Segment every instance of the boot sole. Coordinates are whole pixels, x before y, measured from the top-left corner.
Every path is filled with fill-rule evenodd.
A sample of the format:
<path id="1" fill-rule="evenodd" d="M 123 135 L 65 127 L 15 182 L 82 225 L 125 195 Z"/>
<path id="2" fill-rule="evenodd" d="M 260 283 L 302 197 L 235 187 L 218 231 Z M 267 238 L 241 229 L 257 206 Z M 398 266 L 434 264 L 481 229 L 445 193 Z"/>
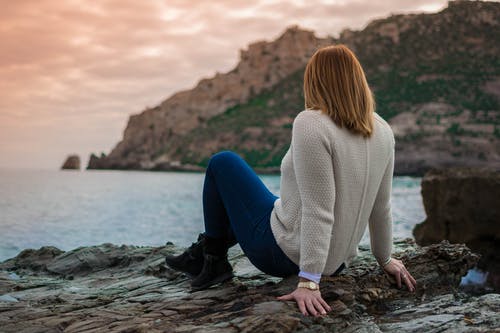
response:
<path id="1" fill-rule="evenodd" d="M 229 272 L 219 276 L 213 280 L 206 283 L 200 286 L 195 287 L 191 286 L 191 291 L 198 291 L 206 289 L 211 286 L 221 283 L 222 283 L 231 279 L 234 277 L 233 272 Z"/>
<path id="2" fill-rule="evenodd" d="M 193 278 L 197 276 L 201 271 L 197 273 L 194 273 L 194 274 L 174 265 L 168 263 L 166 259 L 165 261 L 165 265 L 169 268 L 179 272 L 181 272 L 187 275 L 189 276 L 187 277 Z"/>
<path id="3" fill-rule="evenodd" d="M 183 270 L 169 265 L 167 263 L 168 268 L 172 269 L 178 272 L 182 273 L 186 275 L 190 278 L 194 278 L 200 273 L 196 274 L 193 274 L 189 272 Z"/>

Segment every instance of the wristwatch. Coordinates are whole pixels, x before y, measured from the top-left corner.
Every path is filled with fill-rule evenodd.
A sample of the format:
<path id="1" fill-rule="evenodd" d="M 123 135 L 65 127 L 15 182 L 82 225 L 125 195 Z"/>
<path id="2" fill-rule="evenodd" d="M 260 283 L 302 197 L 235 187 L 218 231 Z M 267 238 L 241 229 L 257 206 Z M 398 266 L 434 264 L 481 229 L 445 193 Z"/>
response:
<path id="1" fill-rule="evenodd" d="M 312 281 L 308 281 L 306 282 L 299 282 L 297 288 L 304 288 L 312 290 L 317 290 L 319 289 L 319 285 Z"/>

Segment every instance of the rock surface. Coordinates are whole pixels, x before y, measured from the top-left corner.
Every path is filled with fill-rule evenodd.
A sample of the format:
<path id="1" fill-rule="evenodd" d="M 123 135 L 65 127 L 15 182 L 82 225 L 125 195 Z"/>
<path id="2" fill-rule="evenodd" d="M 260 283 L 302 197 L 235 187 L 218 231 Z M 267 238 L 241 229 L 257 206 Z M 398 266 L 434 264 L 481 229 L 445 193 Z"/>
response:
<path id="1" fill-rule="evenodd" d="M 80 170 L 80 157 L 77 155 L 69 155 L 61 167 L 61 169 Z"/>
<path id="2" fill-rule="evenodd" d="M 327 316 L 319 318 L 306 317 L 300 314 L 293 302 L 278 302 L 275 297 L 292 291 L 297 281 L 295 277 L 281 280 L 261 273 L 251 265 L 238 249 L 230 249 L 230 259 L 235 269 L 236 278 L 232 281 L 203 291 L 190 292 L 188 277 L 163 266 L 165 254 L 182 251 L 170 243 L 162 247 L 117 246 L 109 244 L 80 248 L 67 252 L 48 247 L 37 250 L 25 250 L 16 257 L 0 264 L 0 326 L 2 332 L 245 332 L 483 332 L 500 327 L 500 294 L 488 294 L 477 297 L 462 293 L 458 287 L 461 276 L 478 261 L 478 257 L 462 244 L 442 243 L 420 248 L 410 239 L 395 241 L 395 257 L 402 259 L 418 283 L 416 293 L 409 293 L 405 286 L 399 290 L 377 265 L 367 248 L 361 248 L 359 257 L 337 277 L 324 278 L 322 282 L 322 295 L 333 309 Z"/>
<path id="3" fill-rule="evenodd" d="M 425 245 L 439 242 L 445 239 L 453 243 L 464 243 L 474 251 L 480 253 L 482 257 L 478 266 L 490 272 L 489 277 L 491 282 L 500 276 L 500 207 L 499 203 L 500 193 L 500 168 L 452 168 L 448 169 L 435 169 L 426 173 L 422 180 L 421 189 L 425 211 L 427 216 L 426 220 L 414 228 L 413 233 L 418 244 Z M 497 280 L 493 285 L 500 290 L 500 284 Z"/>

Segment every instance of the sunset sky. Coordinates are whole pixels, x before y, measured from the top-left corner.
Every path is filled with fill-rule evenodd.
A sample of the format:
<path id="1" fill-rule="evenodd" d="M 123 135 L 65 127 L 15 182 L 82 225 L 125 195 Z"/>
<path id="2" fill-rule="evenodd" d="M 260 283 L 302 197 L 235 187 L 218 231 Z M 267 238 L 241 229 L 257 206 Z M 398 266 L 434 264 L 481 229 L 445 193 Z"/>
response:
<path id="1" fill-rule="evenodd" d="M 109 152 L 120 139 L 130 114 L 141 112 L 146 106 L 154 106 L 177 91 L 192 88 L 202 77 L 211 77 L 217 72 L 226 72 L 237 64 L 240 49 L 244 49 L 251 41 L 276 39 L 288 26 L 295 24 L 315 31 L 318 36 L 337 35 L 344 28 L 361 29 L 372 19 L 388 16 L 392 13 L 435 12 L 446 6 L 447 0 L 392 0 L 388 1 L 358 0 L 347 1 L 323 0 L 286 1 L 274 0 L 224 0 L 220 1 L 140 0 L 26 0 L 12 1 L 2 0 L 0 14 L 0 167 L 59 168 L 68 154 L 79 153 L 85 168 L 90 152 Z"/>

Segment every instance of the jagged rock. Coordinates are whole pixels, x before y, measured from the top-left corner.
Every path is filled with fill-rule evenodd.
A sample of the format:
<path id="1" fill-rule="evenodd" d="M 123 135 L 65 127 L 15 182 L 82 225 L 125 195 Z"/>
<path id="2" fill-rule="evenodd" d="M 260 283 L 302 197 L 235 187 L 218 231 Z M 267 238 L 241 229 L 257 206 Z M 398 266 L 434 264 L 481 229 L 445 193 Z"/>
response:
<path id="1" fill-rule="evenodd" d="M 80 157 L 77 155 L 69 155 L 63 164 L 61 168 L 62 169 L 80 170 Z"/>
<path id="2" fill-rule="evenodd" d="M 230 250 L 230 260 L 235 269 L 236 278 L 232 281 L 203 291 L 190 292 L 188 277 L 164 266 L 164 255 L 182 250 L 171 244 L 160 247 L 118 246 L 110 244 L 79 248 L 65 253 L 49 248 L 23 251 L 20 255 L 0 264 L 0 326 L 3 332 L 63 331 L 68 332 L 251 332 L 366 332 L 437 331 L 437 326 L 462 332 L 472 328 L 478 331 L 496 327 L 498 320 L 494 315 L 500 306 L 500 298 L 495 294 L 472 298 L 458 290 L 459 278 L 478 261 L 478 257 L 462 244 L 444 242 L 426 247 L 418 247 L 410 238 L 394 242 L 395 256 L 403 261 L 418 283 L 416 293 L 411 293 L 404 287 L 400 290 L 380 269 L 367 248 L 360 248 L 360 255 L 337 277 L 322 279 L 322 295 L 334 308 L 327 316 L 320 318 L 306 317 L 300 314 L 293 302 L 278 302 L 275 297 L 292 291 L 297 281 L 295 276 L 283 280 L 265 275 L 253 267 L 237 247 Z M 44 265 L 35 265 L 38 256 Z M 10 278 L 13 271 L 19 279 Z"/>
<path id="3" fill-rule="evenodd" d="M 45 246 L 37 250 L 31 249 L 27 249 L 20 252 L 15 258 L 5 261 L 2 265 L 3 269 L 11 271 L 15 270 L 24 269 L 35 272 L 38 271 L 47 271 L 47 264 L 53 262 L 54 258 L 60 255 L 65 252 L 55 247 L 49 246 Z"/>
<path id="4" fill-rule="evenodd" d="M 104 153 L 101 153 L 101 156 L 99 157 L 93 153 L 92 153 L 89 158 L 87 169 L 100 169 L 102 168 L 101 165 L 106 156 Z"/>

